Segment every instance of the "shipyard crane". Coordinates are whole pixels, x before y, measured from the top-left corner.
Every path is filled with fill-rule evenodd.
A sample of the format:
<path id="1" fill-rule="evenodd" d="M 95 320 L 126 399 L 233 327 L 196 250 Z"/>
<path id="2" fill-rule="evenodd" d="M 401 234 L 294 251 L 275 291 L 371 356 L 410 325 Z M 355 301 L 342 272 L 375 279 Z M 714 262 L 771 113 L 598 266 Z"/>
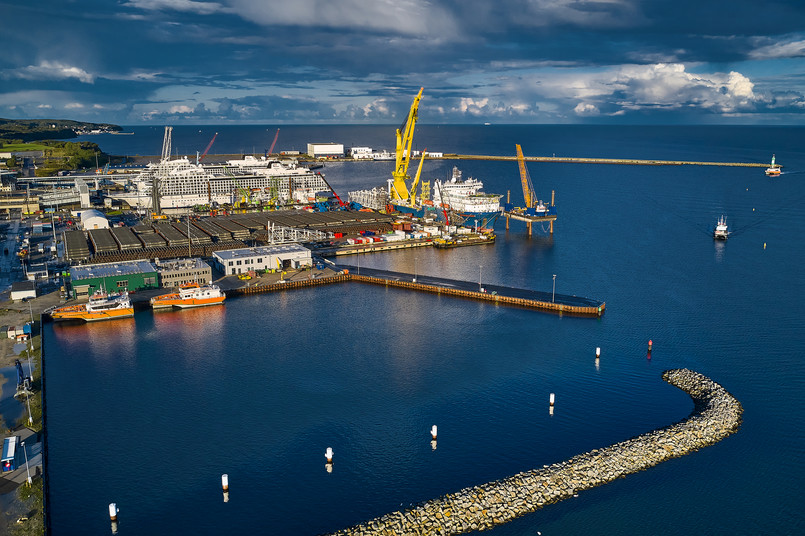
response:
<path id="1" fill-rule="evenodd" d="M 212 146 L 216 138 L 218 133 L 216 132 L 204 151 L 197 159 L 197 163 L 206 156 L 208 152 Z"/>
<path id="2" fill-rule="evenodd" d="M 525 206 L 526 210 L 534 208 L 537 197 L 536 196 L 530 176 L 527 169 L 521 147 L 518 143 L 516 146 L 517 156 L 520 172 L 521 182 L 523 191 Z"/>
<path id="3" fill-rule="evenodd" d="M 418 108 L 424 88 L 420 88 L 419 92 L 414 99 L 406 119 L 396 131 L 396 159 L 395 168 L 392 174 L 392 185 L 391 192 L 392 200 L 397 201 L 408 201 L 412 196 L 406 185 L 406 179 L 411 179 L 408 175 L 408 169 L 415 125 L 417 120 L 418 112 Z"/>
<path id="4" fill-rule="evenodd" d="M 409 206 L 414 207 L 415 205 L 416 193 L 418 185 L 420 181 L 421 174 L 424 161 L 426 154 L 426 148 L 422 153 L 418 169 L 410 190 L 409 201 Z"/>
<path id="5" fill-rule="evenodd" d="M 266 157 L 267 157 L 272 154 L 276 143 L 277 142 L 280 129 L 278 128 L 276 132 L 272 143 L 270 147 L 267 152 Z"/>

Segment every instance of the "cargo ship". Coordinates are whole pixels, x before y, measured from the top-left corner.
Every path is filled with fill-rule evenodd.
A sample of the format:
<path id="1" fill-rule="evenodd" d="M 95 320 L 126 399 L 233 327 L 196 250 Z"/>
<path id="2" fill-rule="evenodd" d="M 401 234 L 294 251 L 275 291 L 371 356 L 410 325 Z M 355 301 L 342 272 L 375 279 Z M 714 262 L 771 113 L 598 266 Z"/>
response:
<path id="1" fill-rule="evenodd" d="M 54 308 L 49 313 L 53 320 L 57 321 L 72 320 L 82 320 L 88 322 L 130 317 L 134 317 L 134 309 L 127 291 L 119 294 L 108 294 L 102 290 L 98 290 L 91 296 L 86 304 L 73 305 Z"/>
<path id="2" fill-rule="evenodd" d="M 218 286 L 213 284 L 201 285 L 198 283 L 188 283 L 179 286 L 178 292 L 169 293 L 151 298 L 150 303 L 154 309 L 169 308 L 177 307 L 180 308 L 189 308 L 223 304 L 225 299 L 225 295 Z"/>

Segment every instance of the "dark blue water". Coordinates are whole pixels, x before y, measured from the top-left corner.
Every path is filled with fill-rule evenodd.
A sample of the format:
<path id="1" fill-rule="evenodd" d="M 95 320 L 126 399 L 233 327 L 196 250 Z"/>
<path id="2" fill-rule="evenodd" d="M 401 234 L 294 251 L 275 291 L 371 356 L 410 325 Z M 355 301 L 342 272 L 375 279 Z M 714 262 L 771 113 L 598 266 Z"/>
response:
<path id="1" fill-rule="evenodd" d="M 554 462 L 637 435 L 685 417 L 693 407 L 688 397 L 659 379 L 666 368 L 690 367 L 720 382 L 745 405 L 742 430 L 717 445 L 591 491 L 491 531 L 497 535 L 565 534 L 793 534 L 805 531 L 801 498 L 805 372 L 803 316 L 805 129 L 738 127 L 425 127 L 416 131 L 428 149 L 471 154 L 512 154 L 520 142 L 526 154 L 726 161 L 769 161 L 773 152 L 786 171 L 778 178 L 768 179 L 759 168 L 602 166 L 558 164 L 529 164 L 536 191 L 546 200 L 554 189 L 560 217 L 552 237 L 540 232 L 530 239 L 519 222 L 507 234 L 500 220 L 494 247 L 406 251 L 360 257 L 361 265 L 550 291 L 556 273 L 556 292 L 606 300 L 607 310 L 601 319 L 571 318 L 397 290 L 350 284 L 229 300 L 224 308 L 157 314 L 139 312 L 134 319 L 83 326 L 45 325 L 51 521 L 54 534 L 101 534 L 109 530 L 107 504 L 115 501 L 120 509 L 120 534 L 315 534 L 335 530 L 430 498 Z M 280 139 L 297 129 L 301 140 L 392 147 L 393 128 L 282 127 Z M 324 169 L 336 191 L 381 184 L 390 172 L 389 163 L 339 164 Z M 462 162 L 464 173 L 485 180 L 487 190 L 521 197 L 516 163 Z M 714 242 L 710 231 L 722 213 L 735 233 L 726 243 Z M 455 162 L 427 162 L 426 177 L 444 177 Z M 242 133 L 238 143 L 261 145 L 250 127 L 225 127 Z M 222 502 L 220 474 L 230 475 L 230 502 Z M 324 471 L 325 448 L 336 451 L 333 473 Z M 431 451 L 429 429 L 439 425 L 438 449 Z M 162 133 L 155 128 L 150 141 L 158 154 Z M 556 392 L 555 414 L 548 415 L 548 394 Z M 603 349 L 599 368 L 594 363 L 595 347 Z M 645 354 L 649 338 L 655 343 L 651 360 Z M 262 128 L 270 145 L 275 128 Z"/>

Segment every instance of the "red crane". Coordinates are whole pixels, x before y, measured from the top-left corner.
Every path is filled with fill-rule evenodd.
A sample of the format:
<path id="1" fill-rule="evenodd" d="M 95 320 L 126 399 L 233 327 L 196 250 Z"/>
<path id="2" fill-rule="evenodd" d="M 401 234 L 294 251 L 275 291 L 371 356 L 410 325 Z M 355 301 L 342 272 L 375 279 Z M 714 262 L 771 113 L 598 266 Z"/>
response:
<path id="1" fill-rule="evenodd" d="M 268 155 L 272 154 L 276 143 L 277 142 L 280 129 L 278 128 L 276 132 L 272 143 L 268 151 Z"/>
<path id="2" fill-rule="evenodd" d="M 198 160 L 200 161 L 200 160 L 204 158 L 212 146 L 216 138 L 218 133 L 216 132 L 204 151 L 200 156 Z"/>

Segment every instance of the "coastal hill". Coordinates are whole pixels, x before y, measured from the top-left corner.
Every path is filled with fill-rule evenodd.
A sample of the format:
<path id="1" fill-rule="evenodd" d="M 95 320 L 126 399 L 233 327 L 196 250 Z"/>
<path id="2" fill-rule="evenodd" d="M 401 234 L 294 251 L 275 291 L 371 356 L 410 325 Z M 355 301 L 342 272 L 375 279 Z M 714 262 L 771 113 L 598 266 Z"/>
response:
<path id="1" fill-rule="evenodd" d="M 101 123 L 91 123 L 68 120 L 52 119 L 26 119 L 16 120 L 0 118 L 0 139 L 10 140 L 18 140 L 22 142 L 51 139 L 70 139 L 85 133 L 96 132 L 121 132 L 123 128 L 117 125 Z"/>

